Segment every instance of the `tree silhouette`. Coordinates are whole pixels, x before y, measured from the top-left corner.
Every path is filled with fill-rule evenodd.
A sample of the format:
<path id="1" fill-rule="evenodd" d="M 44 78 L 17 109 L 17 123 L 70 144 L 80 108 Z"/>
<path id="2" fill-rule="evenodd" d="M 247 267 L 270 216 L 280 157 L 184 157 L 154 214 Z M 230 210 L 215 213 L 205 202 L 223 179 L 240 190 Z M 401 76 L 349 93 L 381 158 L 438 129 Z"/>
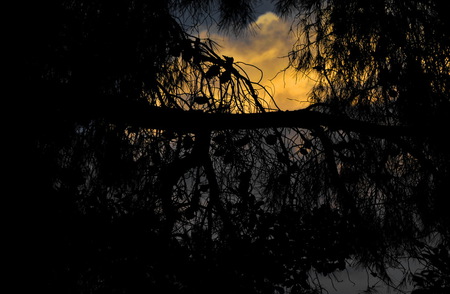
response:
<path id="1" fill-rule="evenodd" d="M 449 26 L 442 1 L 276 1 L 277 10 L 282 16 L 294 12 L 298 41 L 289 55 L 292 66 L 302 73 L 319 77 L 310 97 L 312 104 L 307 108 L 289 112 L 269 107 L 275 103 L 263 87 L 248 78 L 240 63 L 217 53 L 215 42 L 191 36 L 177 18 L 191 14 L 194 26 L 208 17 L 216 7 L 221 13 L 220 25 L 238 31 L 251 21 L 255 1 L 217 1 L 216 6 L 207 1 L 78 1 L 38 4 L 24 12 L 25 65 L 23 98 L 29 111 L 25 125 L 30 149 L 24 156 L 27 168 L 22 177 L 27 186 L 20 197 L 28 203 L 26 252 L 30 250 L 35 287 L 58 293 L 285 293 L 316 293 L 321 290 L 314 273 L 329 274 L 346 268 L 349 258 L 358 261 L 386 283 L 391 284 L 386 268 L 397 265 L 403 254 L 426 261 L 430 269 L 414 276 L 422 291 L 448 288 L 448 241 L 450 222 L 446 207 L 450 161 L 445 135 L 449 108 Z"/>

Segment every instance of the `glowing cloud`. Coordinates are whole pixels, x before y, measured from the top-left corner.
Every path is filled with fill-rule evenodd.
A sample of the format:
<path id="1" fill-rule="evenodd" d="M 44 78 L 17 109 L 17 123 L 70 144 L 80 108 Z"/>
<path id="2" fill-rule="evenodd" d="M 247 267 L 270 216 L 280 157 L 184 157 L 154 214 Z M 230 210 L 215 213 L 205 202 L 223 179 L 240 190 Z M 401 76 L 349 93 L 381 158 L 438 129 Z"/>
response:
<path id="1" fill-rule="evenodd" d="M 284 110 L 290 110 L 303 108 L 308 105 L 307 101 L 308 93 L 313 85 L 313 81 L 303 78 L 297 77 L 292 69 L 282 72 L 288 65 L 288 60 L 287 55 L 295 41 L 294 36 L 289 33 L 290 25 L 271 12 L 267 12 L 259 17 L 250 28 L 252 32 L 238 38 L 216 35 L 209 36 L 213 39 L 217 41 L 221 47 L 220 53 L 227 56 L 232 56 L 236 62 L 241 61 L 255 66 L 262 70 L 264 75 L 261 79 L 261 72 L 249 66 L 242 66 L 254 81 L 261 80 L 261 84 L 267 88 L 274 98 L 279 107 Z"/>

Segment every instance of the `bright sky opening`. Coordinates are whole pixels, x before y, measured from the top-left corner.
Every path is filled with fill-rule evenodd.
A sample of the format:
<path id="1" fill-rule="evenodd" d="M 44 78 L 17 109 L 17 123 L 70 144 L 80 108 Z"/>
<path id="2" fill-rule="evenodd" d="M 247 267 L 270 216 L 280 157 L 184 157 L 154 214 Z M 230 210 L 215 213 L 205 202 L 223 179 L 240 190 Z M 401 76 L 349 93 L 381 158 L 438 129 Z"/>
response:
<path id="1" fill-rule="evenodd" d="M 253 82 L 261 80 L 261 84 L 266 87 L 269 92 L 274 98 L 278 106 L 283 110 L 294 110 L 303 108 L 309 105 L 308 100 L 308 94 L 314 83 L 312 80 L 302 76 L 291 69 L 284 71 L 287 68 L 289 61 L 287 56 L 295 41 L 295 37 L 290 31 L 290 23 L 281 19 L 271 11 L 261 15 L 254 23 L 250 25 L 249 32 L 239 37 L 226 36 L 214 34 L 209 36 L 221 46 L 219 53 L 224 55 L 233 57 L 236 62 L 244 62 L 256 66 L 261 70 L 263 74 L 262 79 L 260 71 L 249 66 L 243 66 Z"/>

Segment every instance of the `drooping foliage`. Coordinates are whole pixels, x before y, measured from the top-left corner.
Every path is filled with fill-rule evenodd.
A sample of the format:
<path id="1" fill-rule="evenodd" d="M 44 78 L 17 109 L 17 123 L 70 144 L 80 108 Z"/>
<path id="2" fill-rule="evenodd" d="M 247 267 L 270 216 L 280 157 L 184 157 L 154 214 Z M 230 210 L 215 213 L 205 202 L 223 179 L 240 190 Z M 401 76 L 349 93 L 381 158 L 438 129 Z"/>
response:
<path id="1" fill-rule="evenodd" d="M 428 132 L 426 138 L 398 138 L 394 140 L 358 140 L 359 148 L 351 145 L 353 134 L 346 134 L 347 146 L 341 151 L 353 153 L 358 149 L 364 149 L 367 156 L 352 156 L 358 163 L 342 164 L 343 170 L 347 167 L 361 169 L 360 175 L 367 178 L 367 164 L 372 165 L 375 172 L 373 180 L 362 180 L 364 185 L 375 180 L 373 192 L 387 199 L 406 196 L 413 198 L 401 200 L 409 202 L 432 200 L 420 214 L 424 227 L 437 225 L 428 222 L 438 221 L 439 216 L 444 220 L 446 213 L 442 209 L 447 194 L 446 179 L 448 175 L 448 152 L 445 147 L 445 127 L 448 123 L 447 114 L 449 110 L 449 25 L 443 8 L 446 4 L 442 1 L 279 1 L 278 6 L 281 11 L 297 8 L 296 26 L 299 39 L 290 55 L 292 65 L 305 74 L 315 74 L 319 79 L 311 97 L 323 111 L 386 125 L 405 125 L 417 127 L 417 134 Z M 418 210 L 423 204 L 416 203 Z M 398 154 L 398 149 L 406 153 Z M 431 212 L 433 221 L 428 217 Z"/>
<path id="2" fill-rule="evenodd" d="M 222 114 L 268 114 L 275 110 L 269 94 L 245 74 L 246 65 L 219 54 L 215 42 L 189 35 L 186 30 L 211 16 L 216 8 L 220 13 L 220 25 L 239 31 L 252 19 L 252 11 L 258 1 L 125 1 L 118 3 L 100 0 L 37 4 L 25 18 L 26 65 L 24 97 L 30 112 L 27 128 L 31 146 L 24 181 L 29 183 L 25 198 L 32 206 L 30 249 L 38 257 L 33 268 L 39 287 L 51 292 L 96 293 L 208 293 L 313 293 L 320 290 L 313 273 L 329 274 L 345 268 L 350 258 L 368 267 L 382 279 L 389 282 L 386 269 L 406 253 L 417 258 L 428 237 L 437 235 L 440 248 L 448 249 L 450 223 L 446 209 L 450 160 L 443 127 L 448 124 L 449 98 L 449 36 L 442 1 L 275 1 L 281 15 L 294 12 L 294 27 L 299 39 L 289 56 L 292 66 L 318 80 L 310 98 L 312 103 L 308 110 L 334 118 L 386 127 L 386 134 L 346 131 L 325 120 L 290 128 L 269 128 L 247 127 L 216 130 L 207 125 L 188 130 L 169 122 L 177 121 L 177 113 L 208 113 L 222 119 Z M 147 117 L 157 113 L 167 113 L 157 128 L 147 127 Z M 409 130 L 402 136 L 394 136 L 388 131 L 400 126 Z M 434 288 L 420 275 L 415 278 L 422 287 Z M 445 276 L 448 267 L 437 264 L 437 275 Z M 178 22 L 189 15 L 194 16 L 189 24 Z"/>
<path id="3" fill-rule="evenodd" d="M 333 131 L 329 133 L 334 149 L 329 155 L 336 164 L 336 179 L 356 202 L 360 212 L 372 219 L 371 224 L 378 223 L 377 227 L 386 237 L 385 241 L 391 245 L 397 241 L 401 244 L 411 244 L 413 240 L 437 231 L 442 236 L 448 236 L 449 221 L 445 207 L 448 199 L 449 154 L 444 133 L 448 124 L 450 75 L 449 68 L 449 23 L 445 15 L 445 1 L 278 1 L 278 9 L 284 13 L 295 13 L 295 32 L 298 36 L 298 41 L 290 54 L 291 65 L 304 74 L 316 77 L 318 81 L 311 96 L 318 108 L 326 112 L 389 126 L 415 126 L 415 135 L 387 140 Z M 443 246 L 448 249 L 448 241 L 443 240 Z"/>

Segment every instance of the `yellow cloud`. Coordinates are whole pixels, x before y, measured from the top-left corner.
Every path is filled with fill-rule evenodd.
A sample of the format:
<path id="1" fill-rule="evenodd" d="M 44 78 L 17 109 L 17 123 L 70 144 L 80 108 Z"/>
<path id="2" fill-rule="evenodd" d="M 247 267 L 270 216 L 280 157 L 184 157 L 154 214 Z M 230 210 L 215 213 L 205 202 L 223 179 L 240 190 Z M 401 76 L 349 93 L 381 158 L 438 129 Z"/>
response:
<path id="1" fill-rule="evenodd" d="M 279 107 L 284 110 L 290 110 L 303 108 L 308 105 L 307 101 L 308 93 L 313 85 L 313 81 L 297 76 L 292 69 L 282 72 L 288 65 L 288 60 L 287 55 L 295 41 L 295 37 L 289 33 L 290 24 L 281 19 L 273 13 L 269 12 L 260 16 L 251 27 L 253 33 L 248 33 L 240 37 L 234 37 L 215 35 L 209 36 L 214 40 L 218 42 L 221 47 L 220 53 L 227 56 L 232 56 L 236 62 L 244 62 L 255 66 L 262 70 L 264 74 L 261 80 L 261 84 L 267 88 L 274 98 Z M 258 81 L 262 77 L 259 71 L 247 66 L 242 66 L 254 81 Z"/>

